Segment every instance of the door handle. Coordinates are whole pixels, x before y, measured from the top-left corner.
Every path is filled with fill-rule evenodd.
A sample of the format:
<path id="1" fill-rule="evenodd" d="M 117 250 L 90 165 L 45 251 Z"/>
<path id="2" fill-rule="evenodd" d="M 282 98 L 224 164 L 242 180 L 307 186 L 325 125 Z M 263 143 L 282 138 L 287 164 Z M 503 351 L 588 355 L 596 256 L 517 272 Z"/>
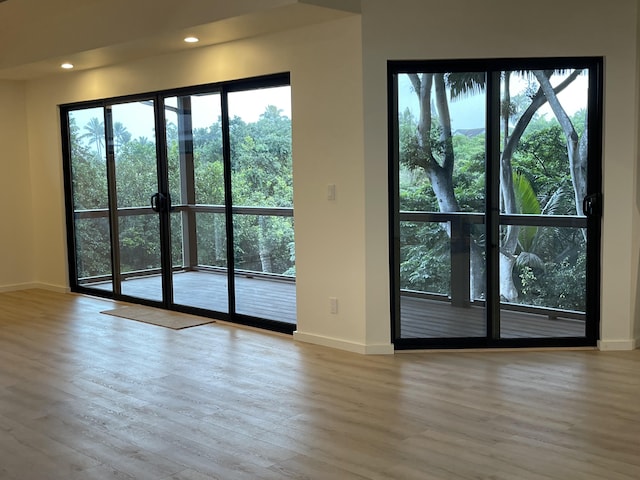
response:
<path id="1" fill-rule="evenodd" d="M 588 195 L 584 197 L 583 202 L 583 214 L 589 217 L 597 215 L 601 215 L 601 193 L 594 193 Z"/>
<path id="2" fill-rule="evenodd" d="M 160 193 L 156 193 L 151 196 L 150 201 L 151 208 L 155 212 L 163 212 L 167 210 L 167 198 L 164 194 Z"/>

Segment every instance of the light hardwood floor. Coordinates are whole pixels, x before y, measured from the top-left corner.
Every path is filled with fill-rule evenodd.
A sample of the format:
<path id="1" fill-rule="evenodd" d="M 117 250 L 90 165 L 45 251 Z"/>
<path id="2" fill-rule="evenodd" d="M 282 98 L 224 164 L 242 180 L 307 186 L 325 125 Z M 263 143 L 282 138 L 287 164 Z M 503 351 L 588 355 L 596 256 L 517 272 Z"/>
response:
<path id="1" fill-rule="evenodd" d="M 177 331 L 98 313 L 114 306 L 112 301 L 35 290 L 0 294 L 0 479 L 190 479 L 516 479 L 640 479 L 640 351 L 609 353 L 592 351 L 403 353 L 392 356 L 364 356 L 294 342 L 292 338 L 218 323 Z"/>

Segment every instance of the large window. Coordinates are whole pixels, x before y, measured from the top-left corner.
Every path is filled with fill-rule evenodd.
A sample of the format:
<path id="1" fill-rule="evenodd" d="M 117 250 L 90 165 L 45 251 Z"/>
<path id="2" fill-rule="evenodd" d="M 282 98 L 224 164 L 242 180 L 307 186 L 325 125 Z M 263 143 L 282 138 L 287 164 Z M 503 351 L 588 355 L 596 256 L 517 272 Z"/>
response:
<path id="1" fill-rule="evenodd" d="M 72 289 L 176 309 L 209 314 L 289 332 L 295 327 L 295 251 L 294 244 L 290 90 L 288 74 L 248 80 L 61 106 L 66 173 Z"/>
<path id="2" fill-rule="evenodd" d="M 446 62 L 389 62 L 391 135 L 392 153 L 390 158 L 393 303 L 393 329 L 396 346 L 462 346 L 561 345 L 594 344 L 597 334 L 597 306 L 599 249 L 600 133 L 600 59 L 564 59 L 482 60 Z"/>

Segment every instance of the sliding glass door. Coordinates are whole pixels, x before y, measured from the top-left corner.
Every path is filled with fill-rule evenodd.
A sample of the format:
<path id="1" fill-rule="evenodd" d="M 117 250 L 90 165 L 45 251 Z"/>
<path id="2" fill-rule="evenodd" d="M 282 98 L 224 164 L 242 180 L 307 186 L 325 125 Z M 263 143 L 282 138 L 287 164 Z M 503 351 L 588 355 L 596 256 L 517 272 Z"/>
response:
<path id="1" fill-rule="evenodd" d="M 74 245 L 74 250 L 70 253 L 73 260 L 71 275 L 78 286 L 90 285 L 108 292 L 114 293 L 112 262 L 109 193 L 109 183 L 107 179 L 107 159 L 105 147 L 106 134 L 104 125 L 105 111 L 103 107 L 82 108 L 69 111 L 63 122 L 67 125 L 69 142 L 67 155 L 69 159 L 66 178 L 71 180 L 72 191 L 67 190 L 67 203 L 71 205 L 73 213 L 73 226 L 67 230 L 68 236 L 68 244 Z"/>
<path id="2" fill-rule="evenodd" d="M 117 295 L 130 296 L 157 302 L 163 302 L 161 275 L 160 220 L 151 205 L 151 198 L 159 191 L 155 134 L 154 105 L 152 99 L 95 107 L 74 109 L 68 112 L 69 168 L 71 177 L 73 218 L 70 239 L 75 248 L 72 252 L 74 279 L 78 286 L 92 288 Z M 145 277 L 145 282 L 131 281 Z"/>
<path id="3" fill-rule="evenodd" d="M 597 339 L 599 271 L 600 127 L 601 59 L 527 59 L 436 62 L 389 62 L 390 101 L 391 251 L 393 337 L 397 348 L 487 346 L 593 345 Z"/>
<path id="4" fill-rule="evenodd" d="M 160 200 L 158 177 L 157 149 L 155 135 L 154 100 L 139 101 L 113 104 L 106 108 L 108 175 L 110 179 L 111 212 L 115 217 L 112 223 L 112 233 L 115 240 L 113 248 L 114 256 L 115 292 L 123 295 L 159 302 L 163 302 L 163 294 L 161 270 L 160 218 L 157 212 L 157 204 Z"/>
<path id="5" fill-rule="evenodd" d="M 230 147 L 231 187 L 233 204 L 232 217 L 234 231 L 239 233 L 234 236 L 235 292 L 236 311 L 246 315 L 255 316 L 259 312 L 266 318 L 272 319 L 285 318 L 289 321 L 295 321 L 295 305 L 286 300 L 292 297 L 295 287 L 292 280 L 295 274 L 294 260 L 292 167 L 291 146 L 291 122 L 285 112 L 291 111 L 289 87 L 274 87 L 254 90 L 241 90 L 230 92 L 228 96 L 228 111 L 232 124 L 230 130 Z"/>
<path id="6" fill-rule="evenodd" d="M 282 331 L 295 329 L 295 281 L 293 221 L 290 97 L 287 74 L 263 78 L 61 107 L 66 178 L 71 284 L 73 290 L 241 322 Z"/>
<path id="7" fill-rule="evenodd" d="M 164 97 L 164 103 L 170 195 L 173 203 L 170 212 L 172 236 L 171 240 L 173 300 L 174 304 L 228 313 L 229 309 L 225 186 L 221 98 L 220 92 Z"/>
<path id="8" fill-rule="evenodd" d="M 590 156 L 589 136 L 589 112 L 597 107 L 590 104 L 590 76 L 596 76 L 595 69 L 571 67 L 553 70 L 531 69 L 499 72 L 501 104 L 514 106 L 506 112 L 501 110 L 500 173 L 501 214 L 499 218 L 499 250 L 500 338 L 586 338 L 588 325 L 586 298 L 590 287 L 587 283 L 587 238 L 591 243 L 599 233 L 595 228 L 587 229 L 587 213 L 582 204 L 589 200 L 588 177 L 598 177 L 599 157 Z M 600 261 L 597 253 L 589 259 L 592 264 Z M 592 122 L 593 133 L 598 132 L 597 123 Z"/>

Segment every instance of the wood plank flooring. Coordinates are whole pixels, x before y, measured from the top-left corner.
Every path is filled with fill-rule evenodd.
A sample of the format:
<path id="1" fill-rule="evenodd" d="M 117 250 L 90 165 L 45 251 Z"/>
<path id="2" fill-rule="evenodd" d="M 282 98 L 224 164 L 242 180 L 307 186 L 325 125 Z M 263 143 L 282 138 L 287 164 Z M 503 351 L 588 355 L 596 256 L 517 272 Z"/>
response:
<path id="1" fill-rule="evenodd" d="M 148 479 L 158 480 L 249 479 L 372 479 L 637 480 L 640 476 L 640 352 L 555 351 L 407 353 L 385 356 L 364 356 L 296 342 L 290 337 L 218 323 L 177 331 L 98 313 L 117 304 L 97 298 L 33 290 L 0 294 L 0 476 L 3 480 Z"/>

